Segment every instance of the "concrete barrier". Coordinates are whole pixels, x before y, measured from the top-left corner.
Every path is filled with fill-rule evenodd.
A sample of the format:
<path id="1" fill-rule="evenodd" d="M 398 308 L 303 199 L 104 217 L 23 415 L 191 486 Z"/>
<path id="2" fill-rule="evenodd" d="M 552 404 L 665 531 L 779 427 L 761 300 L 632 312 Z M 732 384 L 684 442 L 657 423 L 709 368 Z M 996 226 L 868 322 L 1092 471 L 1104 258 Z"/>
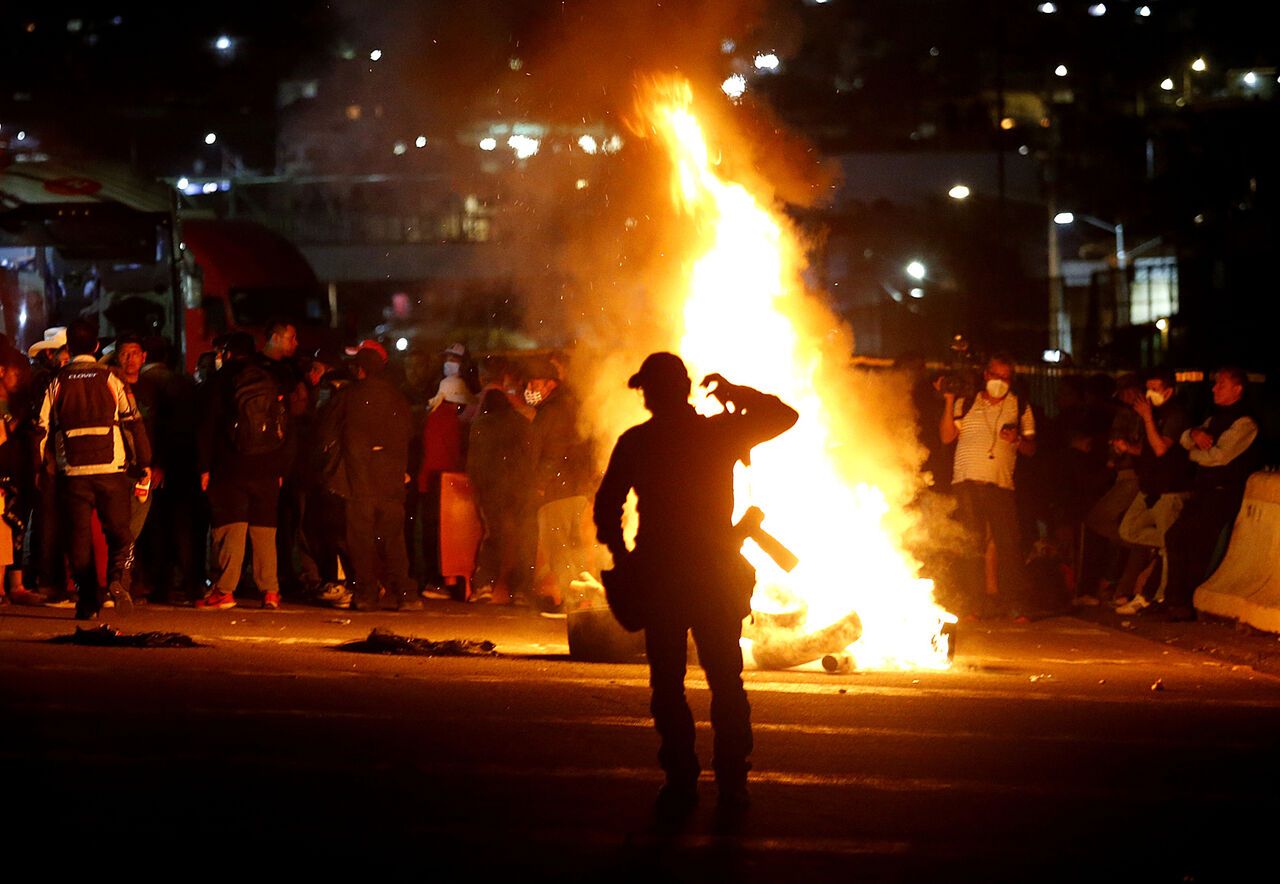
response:
<path id="1" fill-rule="evenodd" d="M 1280 472 L 1258 472 L 1249 478 L 1244 499 L 1235 521 L 1226 555 L 1217 570 L 1197 589 L 1194 599 L 1195 607 L 1202 612 L 1237 619 L 1263 631 L 1280 633 Z"/>

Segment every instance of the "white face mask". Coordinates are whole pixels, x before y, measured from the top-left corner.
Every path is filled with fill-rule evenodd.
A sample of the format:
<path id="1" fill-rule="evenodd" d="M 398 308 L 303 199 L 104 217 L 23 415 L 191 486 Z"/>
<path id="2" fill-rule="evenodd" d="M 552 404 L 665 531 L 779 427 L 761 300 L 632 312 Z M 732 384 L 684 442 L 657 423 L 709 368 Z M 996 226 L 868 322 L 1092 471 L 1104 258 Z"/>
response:
<path id="1" fill-rule="evenodd" d="M 1001 379 L 993 378 L 986 381 L 986 391 L 989 396 L 994 399 L 999 399 L 1004 397 L 1009 391 L 1009 383 Z"/>
<path id="2" fill-rule="evenodd" d="M 445 377 L 453 377 L 458 375 L 460 368 L 459 362 L 446 361 L 443 366 L 443 372 Z"/>
<path id="3" fill-rule="evenodd" d="M 1148 389 L 1145 394 L 1148 401 L 1155 407 L 1161 407 L 1167 400 L 1167 395 L 1160 391 Z"/>

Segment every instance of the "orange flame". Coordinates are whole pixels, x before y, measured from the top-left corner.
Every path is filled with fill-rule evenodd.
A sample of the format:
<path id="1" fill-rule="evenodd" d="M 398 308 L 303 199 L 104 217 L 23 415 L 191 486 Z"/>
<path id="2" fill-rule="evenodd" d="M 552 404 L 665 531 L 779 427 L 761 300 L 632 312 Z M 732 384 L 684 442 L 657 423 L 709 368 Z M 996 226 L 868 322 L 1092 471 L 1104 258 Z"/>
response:
<path id="1" fill-rule="evenodd" d="M 743 551 L 757 568 L 756 611 L 806 610 L 803 631 L 817 630 L 856 611 L 863 622 L 863 637 L 848 649 L 860 668 L 947 668 L 942 624 L 956 619 L 933 601 L 933 582 L 919 577 L 920 564 L 904 549 L 899 535 L 906 525 L 900 509 L 915 493 L 915 479 L 901 452 L 889 453 L 859 417 L 859 384 L 849 364 L 853 335 L 824 302 L 806 293 L 801 278 L 805 251 L 789 222 L 744 185 L 721 177 L 694 107 L 691 85 L 680 79 L 664 79 L 643 89 L 638 109 L 648 129 L 663 143 L 673 164 L 673 199 L 697 230 L 676 339 L 696 381 L 705 373 L 721 372 L 732 381 L 777 394 L 802 414 L 794 429 L 753 451 L 751 468 L 740 465 L 735 479 L 738 515 L 753 503 L 764 509 L 767 529 L 799 554 L 800 566 L 785 574 L 748 539 Z M 696 406 L 706 414 L 720 408 L 714 399 L 706 398 Z"/>

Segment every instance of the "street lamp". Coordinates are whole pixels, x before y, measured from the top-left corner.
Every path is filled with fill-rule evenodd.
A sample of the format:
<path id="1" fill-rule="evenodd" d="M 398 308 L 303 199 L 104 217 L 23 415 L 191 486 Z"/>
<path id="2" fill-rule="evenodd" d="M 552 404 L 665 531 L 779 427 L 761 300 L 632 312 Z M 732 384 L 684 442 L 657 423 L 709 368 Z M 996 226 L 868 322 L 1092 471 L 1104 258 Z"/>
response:
<path id="1" fill-rule="evenodd" d="M 1066 211 L 1056 213 L 1053 218 L 1056 225 L 1063 226 L 1068 226 L 1079 220 L 1109 232 L 1115 237 L 1115 254 L 1118 268 L 1122 270 L 1127 267 L 1127 254 L 1125 250 L 1124 232 L 1123 223 L 1112 224 L 1092 216 L 1086 215 L 1078 215 Z"/>
<path id="2" fill-rule="evenodd" d="M 968 198 L 971 194 L 970 188 L 964 184 L 955 184 L 948 192 L 948 196 L 953 199 L 958 201 L 962 201 Z"/>
<path id="3" fill-rule="evenodd" d="M 927 271 L 925 266 L 920 260 L 912 260 L 906 267 L 906 273 L 912 278 L 919 281 L 924 279 Z"/>

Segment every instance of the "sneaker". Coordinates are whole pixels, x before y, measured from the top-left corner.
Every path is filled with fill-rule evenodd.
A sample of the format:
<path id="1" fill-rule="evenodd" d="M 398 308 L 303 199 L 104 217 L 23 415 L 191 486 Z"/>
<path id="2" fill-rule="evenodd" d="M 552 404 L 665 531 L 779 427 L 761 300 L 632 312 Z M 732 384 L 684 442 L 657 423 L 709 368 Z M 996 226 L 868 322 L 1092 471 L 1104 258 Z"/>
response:
<path id="1" fill-rule="evenodd" d="M 214 590 L 203 598 L 194 603 L 197 609 L 210 610 L 230 609 L 236 606 L 236 601 L 233 594 L 225 593 Z"/>
<path id="2" fill-rule="evenodd" d="M 1149 607 L 1151 603 L 1144 597 L 1140 595 L 1135 595 L 1132 599 L 1125 604 L 1117 607 L 1115 613 L 1126 616 L 1135 615 Z"/>
<path id="3" fill-rule="evenodd" d="M 43 594 L 21 587 L 17 587 L 9 591 L 8 597 L 11 603 L 16 605 L 39 606 L 45 605 L 47 600 Z"/>
<path id="4" fill-rule="evenodd" d="M 407 593 L 400 597 L 396 606 L 396 610 L 400 612 L 420 612 L 424 610 L 424 606 L 422 600 L 416 597 L 411 593 Z"/>
<path id="5" fill-rule="evenodd" d="M 76 599 L 70 597 L 66 597 L 55 601 L 47 602 L 45 606 L 49 607 L 63 609 L 72 609 L 76 607 Z"/>
<path id="6" fill-rule="evenodd" d="M 113 601 L 117 616 L 126 617 L 133 613 L 134 604 L 130 594 L 119 581 L 114 581 L 108 586 L 107 595 L 112 603 Z"/>
<path id="7" fill-rule="evenodd" d="M 468 601 L 472 603 L 483 604 L 492 602 L 494 594 L 494 589 L 492 585 L 485 585 L 476 588 L 471 595 Z"/>
<path id="8" fill-rule="evenodd" d="M 1129 604 L 1132 600 L 1132 596 L 1122 595 L 1118 595 L 1113 598 L 1112 603 L 1115 608 L 1119 608 Z"/>
<path id="9" fill-rule="evenodd" d="M 279 592 L 266 592 L 264 595 L 262 605 L 263 608 L 272 610 L 279 609 L 281 604 Z"/>
<path id="10" fill-rule="evenodd" d="M 432 600 L 450 600 L 453 598 L 451 594 L 443 588 L 430 584 L 428 584 L 421 590 L 420 595 L 423 599 Z"/>
<path id="11" fill-rule="evenodd" d="M 342 582 L 331 582 L 324 585 L 317 597 L 320 602 L 335 608 L 344 609 L 350 608 L 352 601 L 352 593 Z"/>
<path id="12" fill-rule="evenodd" d="M 1096 596 L 1088 595 L 1081 595 L 1075 597 L 1072 602 L 1075 607 L 1096 607 L 1100 605 L 1100 601 Z"/>

